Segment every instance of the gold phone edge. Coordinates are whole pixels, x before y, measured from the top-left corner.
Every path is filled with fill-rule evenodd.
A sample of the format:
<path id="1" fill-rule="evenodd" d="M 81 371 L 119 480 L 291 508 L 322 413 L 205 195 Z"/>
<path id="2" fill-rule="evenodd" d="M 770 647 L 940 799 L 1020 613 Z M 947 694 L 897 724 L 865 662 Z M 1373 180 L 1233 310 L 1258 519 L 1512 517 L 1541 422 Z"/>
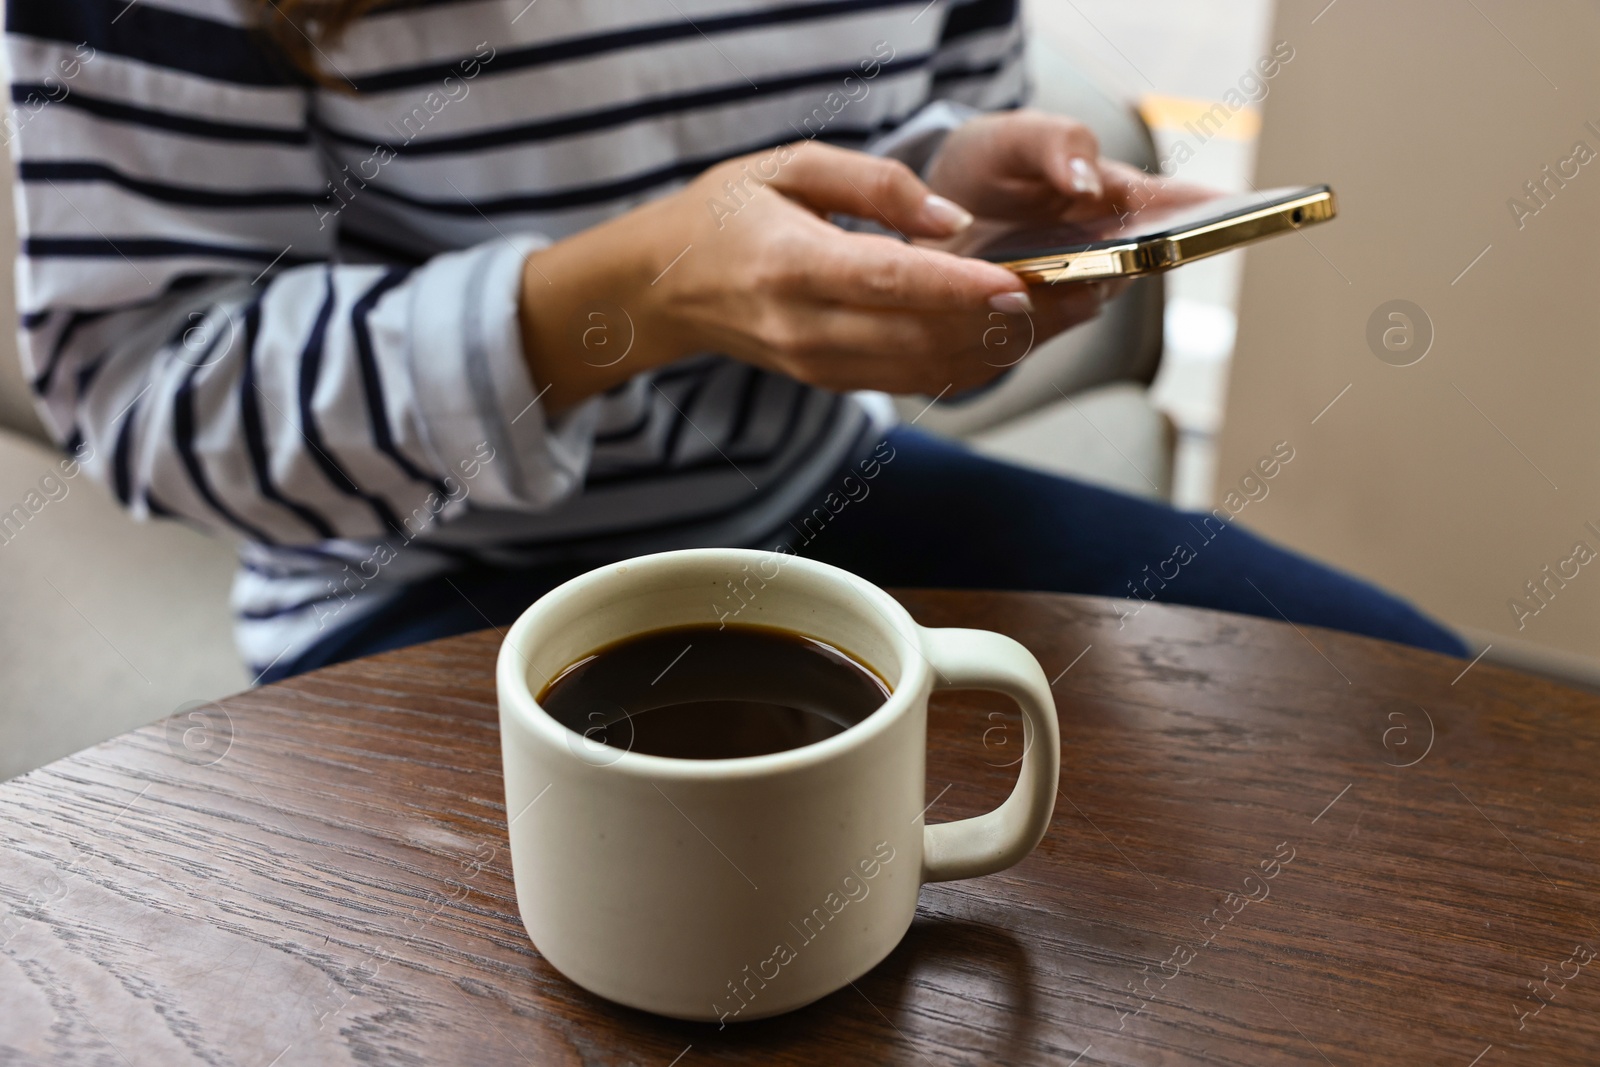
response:
<path id="1" fill-rule="evenodd" d="M 1125 277 L 1135 277 L 1167 270 L 1281 233 L 1293 231 L 1333 219 L 1337 213 L 1336 196 L 1330 191 L 1320 191 L 1297 199 L 1234 218 L 1196 228 L 1158 242 L 1134 243 L 1089 251 L 1000 262 L 1031 285 Z M 1297 222 L 1293 217 L 1297 210 L 1302 214 Z"/>

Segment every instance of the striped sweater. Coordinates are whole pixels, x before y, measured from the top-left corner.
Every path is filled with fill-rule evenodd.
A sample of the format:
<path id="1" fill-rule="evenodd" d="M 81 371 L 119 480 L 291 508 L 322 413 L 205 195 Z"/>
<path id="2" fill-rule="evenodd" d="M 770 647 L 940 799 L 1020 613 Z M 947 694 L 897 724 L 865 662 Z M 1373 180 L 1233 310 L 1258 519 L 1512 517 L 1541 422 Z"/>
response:
<path id="1" fill-rule="evenodd" d="M 507 565 L 590 559 L 693 544 L 747 543 L 776 529 L 891 419 L 883 397 L 835 395 L 707 353 L 637 377 L 556 417 L 546 417 L 523 358 L 516 315 L 522 261 L 529 252 L 668 192 L 724 158 L 807 137 L 920 162 L 969 110 L 1017 106 L 1024 91 L 1016 0 L 423 0 L 365 18 L 319 60 L 358 91 L 324 89 L 286 65 L 262 39 L 248 0 L 8 0 L 6 42 L 14 107 L 6 132 L 18 168 L 19 298 L 24 365 L 48 428 L 135 517 L 177 517 L 239 539 L 241 564 L 233 591 L 237 644 L 254 671 L 292 660 L 321 637 L 378 609 L 404 585 L 474 560 Z M 593 313 L 594 352 L 622 351 L 632 324 L 600 302 Z"/>

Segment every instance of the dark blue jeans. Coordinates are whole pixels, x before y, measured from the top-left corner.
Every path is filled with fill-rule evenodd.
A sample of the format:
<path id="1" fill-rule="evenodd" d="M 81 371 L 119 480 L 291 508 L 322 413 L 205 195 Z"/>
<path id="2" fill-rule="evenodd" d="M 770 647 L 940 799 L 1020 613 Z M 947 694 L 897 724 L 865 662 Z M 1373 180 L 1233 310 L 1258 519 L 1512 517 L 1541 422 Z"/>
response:
<path id="1" fill-rule="evenodd" d="M 799 554 L 849 569 L 877 585 L 1070 592 L 1121 598 L 1119 610 L 1132 613 L 1146 600 L 1204 607 L 1354 632 L 1456 656 L 1466 655 L 1461 639 L 1405 602 L 1372 585 L 1274 545 L 1236 525 L 983 457 L 913 428 L 895 429 L 870 460 L 840 474 L 837 486 L 755 547 L 786 544 Z M 517 570 L 476 567 L 415 584 L 384 609 L 325 639 L 289 665 L 279 665 L 265 680 L 273 680 L 339 661 L 490 626 L 505 627 L 544 592 L 603 561 Z"/>

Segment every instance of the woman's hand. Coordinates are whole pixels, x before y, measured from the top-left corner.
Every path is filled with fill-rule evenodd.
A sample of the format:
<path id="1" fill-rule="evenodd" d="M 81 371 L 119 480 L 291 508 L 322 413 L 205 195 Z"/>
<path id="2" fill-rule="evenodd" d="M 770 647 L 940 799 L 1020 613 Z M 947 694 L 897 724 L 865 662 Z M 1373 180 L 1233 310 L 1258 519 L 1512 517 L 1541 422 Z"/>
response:
<path id="1" fill-rule="evenodd" d="M 1002 267 L 884 236 L 846 232 L 826 220 L 834 212 L 871 219 L 909 238 L 946 239 L 969 225 L 971 216 L 931 191 L 908 167 L 893 161 L 808 142 L 723 162 L 681 190 L 531 255 L 526 263 L 521 311 L 524 345 L 535 381 L 547 387 L 546 410 L 559 411 L 643 371 L 700 351 L 713 351 L 832 390 L 867 388 L 933 394 L 981 385 L 1015 361 L 1018 335 L 1041 339 L 1097 314 L 1104 294 L 1098 285 L 1058 287 L 1034 307 L 1021 280 Z M 604 353 L 589 346 L 596 306 L 613 320 Z"/>
<path id="2" fill-rule="evenodd" d="M 1197 202 L 1218 195 L 1211 190 L 1146 174 L 1126 164 L 1102 159 L 1094 133 L 1073 119 L 1029 109 L 978 116 L 951 132 L 928 167 L 928 184 L 933 191 L 956 202 L 986 220 L 1017 223 L 1070 222 Z"/>
<path id="3" fill-rule="evenodd" d="M 928 166 L 928 181 L 931 189 L 984 218 L 1020 222 L 1055 222 L 1106 214 L 1103 204 L 1105 189 L 1099 166 L 1099 141 L 1085 125 L 1064 117 L 1028 109 L 975 116 L 949 134 Z"/>

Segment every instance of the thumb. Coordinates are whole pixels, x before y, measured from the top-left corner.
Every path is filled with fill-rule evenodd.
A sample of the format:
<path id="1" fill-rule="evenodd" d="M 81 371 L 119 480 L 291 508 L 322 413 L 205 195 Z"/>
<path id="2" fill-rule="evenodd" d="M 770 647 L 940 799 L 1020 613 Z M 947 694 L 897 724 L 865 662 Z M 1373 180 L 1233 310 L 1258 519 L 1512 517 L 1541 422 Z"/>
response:
<path id="1" fill-rule="evenodd" d="M 875 221 L 907 237 L 945 238 L 966 230 L 973 220 L 973 215 L 952 201 L 933 193 L 911 168 L 900 162 L 810 141 L 801 145 L 780 149 L 778 175 L 767 183 L 783 194 L 822 214 L 841 213 Z"/>
<path id="2" fill-rule="evenodd" d="M 1042 168 L 1047 178 L 1057 191 L 1069 197 L 1082 197 L 1101 198 L 1105 190 L 1101 174 L 1095 163 L 1084 157 L 1075 145 L 1065 137 L 1057 137 L 1051 142 L 1042 161 Z"/>

